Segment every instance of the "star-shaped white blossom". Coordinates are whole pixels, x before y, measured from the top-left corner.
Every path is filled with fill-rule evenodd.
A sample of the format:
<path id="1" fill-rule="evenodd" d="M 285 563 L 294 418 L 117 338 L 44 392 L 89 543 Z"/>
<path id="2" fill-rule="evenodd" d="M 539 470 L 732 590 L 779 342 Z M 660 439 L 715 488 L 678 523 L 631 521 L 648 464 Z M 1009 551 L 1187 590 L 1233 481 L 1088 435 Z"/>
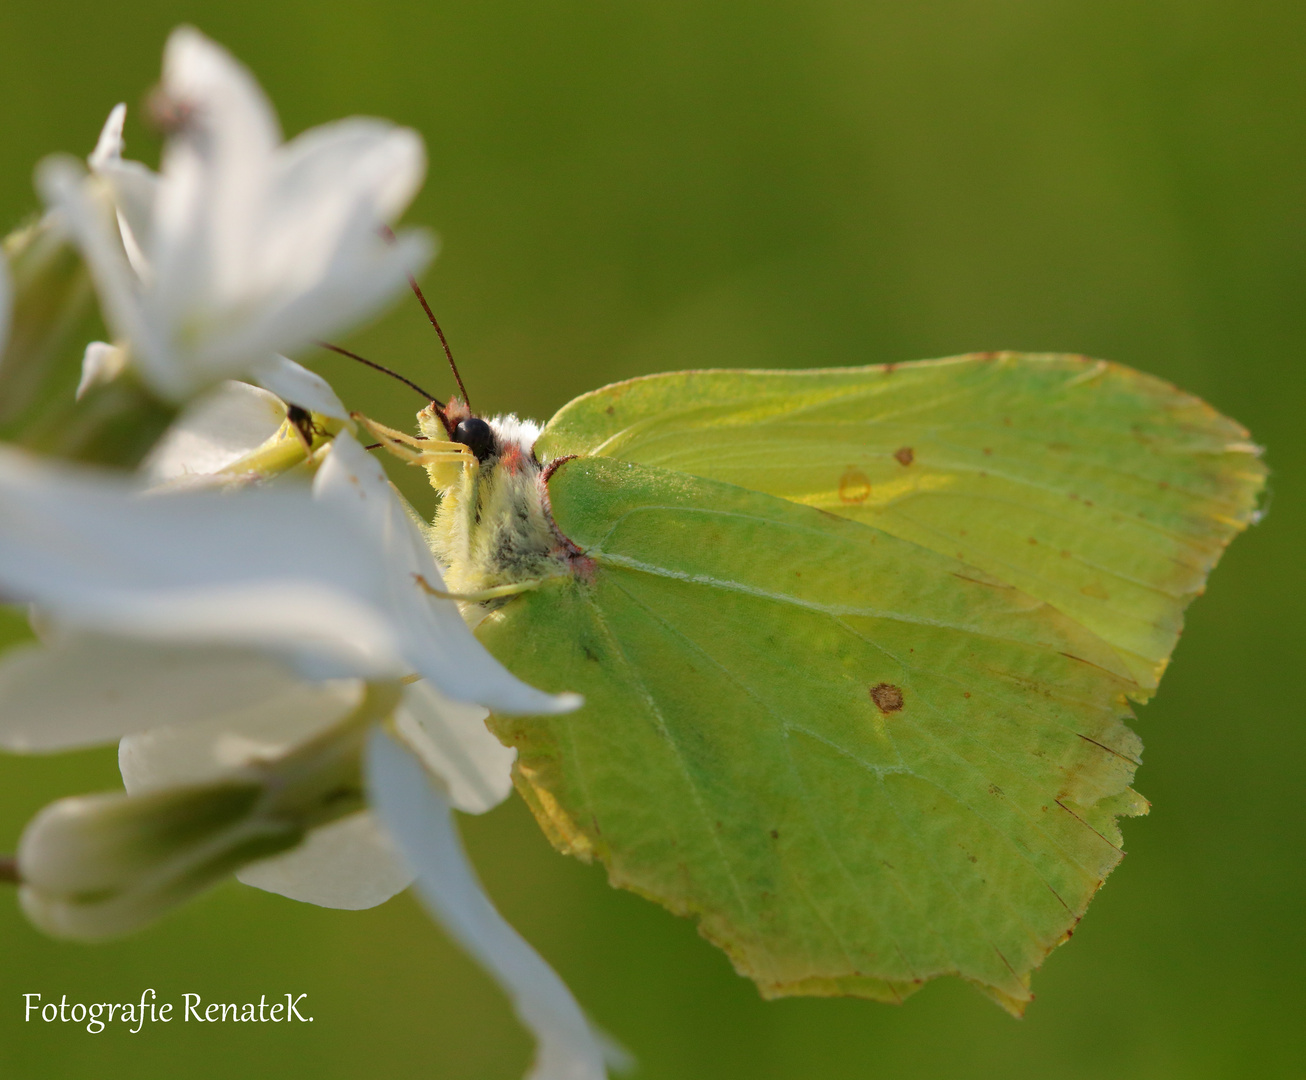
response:
<path id="1" fill-rule="evenodd" d="M 218 46 L 191 28 L 180 28 L 168 38 L 160 93 L 174 120 L 158 174 L 122 157 L 123 105 L 113 110 L 90 161 L 92 176 L 70 157 L 48 158 L 37 171 L 40 192 L 73 234 L 92 271 L 106 321 L 134 367 L 155 392 L 178 403 L 220 379 L 253 375 L 276 353 L 294 352 L 350 328 L 396 294 L 431 256 L 431 240 L 420 232 L 402 232 L 391 244 L 380 231 L 406 207 L 420 185 L 426 164 L 419 135 L 381 120 L 353 118 L 311 129 L 283 145 L 273 109 L 248 71 Z"/>

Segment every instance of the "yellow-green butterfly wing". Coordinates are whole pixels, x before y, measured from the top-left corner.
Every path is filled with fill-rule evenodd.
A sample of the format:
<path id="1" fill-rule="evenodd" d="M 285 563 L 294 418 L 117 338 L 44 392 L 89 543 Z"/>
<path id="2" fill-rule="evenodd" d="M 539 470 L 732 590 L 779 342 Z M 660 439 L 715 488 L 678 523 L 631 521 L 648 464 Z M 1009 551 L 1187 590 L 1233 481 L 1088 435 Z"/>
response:
<path id="1" fill-rule="evenodd" d="M 546 689 L 583 692 L 586 706 L 566 717 L 492 719 L 497 734 L 519 750 L 516 782 L 558 848 L 605 862 L 612 880 L 690 916 L 767 995 L 847 993 L 895 1001 L 940 973 L 967 977 L 1016 1013 L 1025 1006 L 1030 971 L 1069 933 L 1121 853 L 1116 817 L 1147 809 L 1130 787 L 1141 744 L 1127 728 L 1128 700 L 1148 697 L 1178 633 L 1180 614 L 1229 538 L 1250 519 L 1263 474 L 1244 431 L 1186 395 L 1125 369 L 1058 357 L 1004 357 L 837 372 L 686 372 L 606 387 L 563 408 L 537 444 L 542 456 L 581 455 L 555 468 L 547 487 L 558 529 L 585 553 L 580 572 L 513 599 L 481 623 L 478 636 L 517 675 Z"/>
<path id="2" fill-rule="evenodd" d="M 1073 356 L 1004 353 L 864 368 L 774 372 L 710 371 L 658 375 L 605 387 L 569 403 L 549 424 L 539 444 L 544 455 L 597 454 L 674 469 L 762 491 L 858 520 L 936 551 L 954 555 L 1053 605 L 1107 641 L 1126 662 L 1141 690 L 1154 689 L 1182 628 L 1182 610 L 1200 590 L 1227 543 L 1252 520 L 1265 471 L 1244 428 L 1172 385 L 1120 365 Z"/>

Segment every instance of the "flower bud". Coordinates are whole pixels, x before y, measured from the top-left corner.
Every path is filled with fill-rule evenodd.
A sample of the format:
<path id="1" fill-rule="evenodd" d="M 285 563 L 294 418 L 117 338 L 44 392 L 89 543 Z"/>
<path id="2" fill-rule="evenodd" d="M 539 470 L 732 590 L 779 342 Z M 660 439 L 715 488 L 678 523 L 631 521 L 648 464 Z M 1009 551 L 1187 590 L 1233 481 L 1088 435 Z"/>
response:
<path id="1" fill-rule="evenodd" d="M 361 748 L 370 726 L 392 713 L 402 694 L 400 684 L 372 684 L 357 708 L 343 722 L 273 759 L 255 762 L 220 780 L 132 795 L 116 793 L 65 798 L 44 808 L 26 827 L 16 855 L 21 904 L 32 922 L 53 936 L 87 940 L 117 936 L 134 931 L 248 864 L 297 846 L 311 830 L 364 808 Z"/>
<path id="2" fill-rule="evenodd" d="M 117 793 L 63 799 L 43 809 L 26 828 L 19 846 L 20 903 L 33 923 L 53 936 L 81 939 L 107 938 L 135 930 L 248 862 L 292 847 L 302 839 L 303 827 L 255 812 L 264 790 L 258 782 L 225 782 L 132 796 Z"/>

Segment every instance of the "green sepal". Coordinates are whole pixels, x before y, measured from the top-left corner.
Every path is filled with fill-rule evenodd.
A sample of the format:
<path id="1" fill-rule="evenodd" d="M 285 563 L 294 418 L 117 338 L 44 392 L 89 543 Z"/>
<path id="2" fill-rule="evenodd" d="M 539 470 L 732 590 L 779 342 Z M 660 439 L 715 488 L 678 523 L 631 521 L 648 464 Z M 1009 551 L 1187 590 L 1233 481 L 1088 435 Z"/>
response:
<path id="1" fill-rule="evenodd" d="M 109 382 L 93 385 L 79 398 L 68 397 L 62 407 L 52 409 L 18 441 L 20 445 L 44 455 L 90 464 L 135 468 L 144 458 L 178 414 L 178 407 L 155 396 L 133 372 L 129 370 Z"/>
<path id="2" fill-rule="evenodd" d="M 81 352 L 68 348 L 73 333 L 90 314 L 92 293 L 90 277 L 79 253 L 49 215 L 6 236 L 2 244 L 12 283 L 13 295 L 9 333 L 0 358 L 0 439 L 21 442 L 26 431 L 57 402 L 71 398 L 80 378 Z"/>

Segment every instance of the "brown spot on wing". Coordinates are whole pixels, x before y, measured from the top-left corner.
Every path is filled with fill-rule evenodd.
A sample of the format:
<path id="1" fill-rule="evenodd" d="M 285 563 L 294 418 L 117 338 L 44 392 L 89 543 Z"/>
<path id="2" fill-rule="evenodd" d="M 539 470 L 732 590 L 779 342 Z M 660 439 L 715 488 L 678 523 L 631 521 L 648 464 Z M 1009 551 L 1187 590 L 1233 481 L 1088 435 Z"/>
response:
<path id="1" fill-rule="evenodd" d="M 853 467 L 849 467 L 840 479 L 838 487 L 838 494 L 841 501 L 848 504 L 858 504 L 864 502 L 869 496 L 871 492 L 871 483 L 864 473 Z"/>
<path id="2" fill-rule="evenodd" d="M 887 714 L 903 709 L 904 700 L 901 688 L 892 684 L 880 683 L 870 689 L 869 693 L 873 702 L 882 713 Z"/>
<path id="3" fill-rule="evenodd" d="M 912 447 L 904 446 L 897 450 L 894 454 L 895 459 L 904 467 L 911 465 L 914 460 L 914 453 Z"/>

